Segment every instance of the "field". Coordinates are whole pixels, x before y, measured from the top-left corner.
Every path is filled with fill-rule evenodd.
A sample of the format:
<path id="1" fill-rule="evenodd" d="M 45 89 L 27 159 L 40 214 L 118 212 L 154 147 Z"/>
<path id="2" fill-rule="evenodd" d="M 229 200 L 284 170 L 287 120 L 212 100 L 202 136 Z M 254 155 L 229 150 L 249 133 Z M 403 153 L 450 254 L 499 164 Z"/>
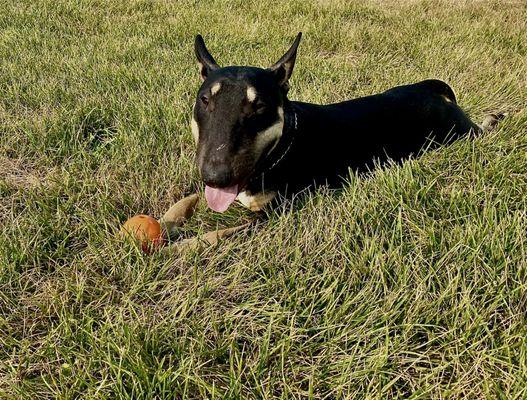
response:
<path id="1" fill-rule="evenodd" d="M 527 395 L 527 5 L 521 1 L 255 1 L 47 0 L 14 2 L 3 0 L 0 9 L 0 399 L 88 398 L 93 399 L 302 399 L 480 399 L 526 399 Z M 266 212 L 265 220 L 216 247 L 179 254 L 144 255 L 114 237 L 123 220 L 139 212 L 159 216 L 173 201 L 203 188 L 193 161 L 194 147 L 189 125 L 192 106 L 200 82 L 193 50 L 193 37 L 200 32 L 219 64 L 270 66 L 286 51 L 298 31 L 304 33 L 290 90 L 291 99 L 323 103 L 365 95 L 426 78 L 441 78 L 453 86 L 460 104 L 478 123 L 488 112 L 510 112 L 495 132 L 435 150 L 400 165 L 386 166 L 364 176 L 350 175 L 349 184 L 341 191 L 321 190 Z M 217 226 L 226 228 L 255 217 L 239 205 L 220 215 L 201 206 L 182 234 L 189 237 Z"/>

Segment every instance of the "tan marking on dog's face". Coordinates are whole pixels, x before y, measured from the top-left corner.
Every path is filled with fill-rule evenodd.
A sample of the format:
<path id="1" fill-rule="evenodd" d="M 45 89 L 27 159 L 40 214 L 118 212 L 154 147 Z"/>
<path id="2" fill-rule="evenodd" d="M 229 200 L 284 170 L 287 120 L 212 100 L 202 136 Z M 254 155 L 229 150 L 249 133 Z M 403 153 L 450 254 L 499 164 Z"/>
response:
<path id="1" fill-rule="evenodd" d="M 216 82 L 216 83 L 212 85 L 210 90 L 212 95 L 216 95 L 219 91 L 221 88 L 221 84 L 220 82 Z"/>
<path id="2" fill-rule="evenodd" d="M 243 191 L 238 194 L 237 199 L 241 204 L 252 211 L 259 211 L 267 204 L 274 199 L 278 192 L 273 191 L 269 192 L 263 192 L 255 194 L 254 195 L 247 191 Z"/>
<path id="3" fill-rule="evenodd" d="M 444 95 L 442 95 L 442 96 L 447 103 L 451 103 L 452 101 L 448 96 Z"/>
<path id="4" fill-rule="evenodd" d="M 248 86 L 247 89 L 246 94 L 247 92 L 247 100 L 250 102 L 254 102 L 257 96 L 257 93 L 255 88 L 251 86 Z"/>
<path id="5" fill-rule="evenodd" d="M 192 118 L 191 123 L 191 128 L 193 137 L 196 144 L 198 143 L 199 137 L 199 128 L 197 123 L 193 116 Z"/>
<path id="6" fill-rule="evenodd" d="M 274 149 L 283 133 L 284 121 L 284 117 L 283 108 L 279 106 L 278 111 L 279 118 L 277 122 L 261 132 L 257 133 L 256 138 L 254 144 L 254 153 L 257 158 L 260 157 L 264 149 L 274 142 L 273 147 L 268 151 L 270 152 Z"/>

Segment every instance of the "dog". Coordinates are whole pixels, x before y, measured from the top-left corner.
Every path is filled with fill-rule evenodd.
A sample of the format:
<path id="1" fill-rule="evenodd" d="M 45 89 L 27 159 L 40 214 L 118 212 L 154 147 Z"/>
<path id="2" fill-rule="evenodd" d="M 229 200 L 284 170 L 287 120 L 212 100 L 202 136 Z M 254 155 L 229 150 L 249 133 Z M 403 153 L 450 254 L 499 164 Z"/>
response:
<path id="1" fill-rule="evenodd" d="M 300 32 L 291 47 L 277 62 L 267 69 L 247 66 L 220 67 L 208 51 L 201 35 L 195 37 L 195 50 L 202 82 L 195 101 L 191 123 L 192 133 L 197 146 L 196 162 L 205 186 L 205 195 L 209 208 L 222 213 L 237 199 L 247 208 L 257 212 L 279 195 L 293 194 L 315 185 L 340 186 L 349 176 L 349 170 L 366 171 L 389 159 L 403 160 L 416 154 L 428 143 L 446 144 L 472 132 L 476 134 L 491 130 L 501 117 L 495 115 L 487 117 L 481 125 L 474 123 L 457 104 L 456 97 L 450 86 L 443 81 L 432 79 L 393 88 L 382 93 L 327 105 L 320 105 L 289 100 L 287 95 L 301 37 Z"/>

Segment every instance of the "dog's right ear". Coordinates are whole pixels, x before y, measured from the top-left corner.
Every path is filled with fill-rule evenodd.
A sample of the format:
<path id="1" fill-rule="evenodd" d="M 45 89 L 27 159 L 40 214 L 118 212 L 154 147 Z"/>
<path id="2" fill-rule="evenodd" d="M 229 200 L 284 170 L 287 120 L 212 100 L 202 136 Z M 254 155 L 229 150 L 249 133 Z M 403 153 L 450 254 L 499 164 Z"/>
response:
<path id="1" fill-rule="evenodd" d="M 206 47 L 202 36 L 198 34 L 195 39 L 195 53 L 198 61 L 201 79 L 205 80 L 211 71 L 219 68 L 219 66 L 209 52 Z"/>

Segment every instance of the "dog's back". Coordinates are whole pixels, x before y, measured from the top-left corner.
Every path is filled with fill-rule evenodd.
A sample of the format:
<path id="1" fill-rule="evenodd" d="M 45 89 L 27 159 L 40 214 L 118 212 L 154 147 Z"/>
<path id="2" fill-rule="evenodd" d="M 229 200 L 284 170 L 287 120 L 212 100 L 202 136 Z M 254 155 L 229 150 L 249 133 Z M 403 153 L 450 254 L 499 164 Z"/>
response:
<path id="1" fill-rule="evenodd" d="M 290 191 L 296 191 L 313 183 L 339 185 L 348 175 L 348 169 L 362 171 L 373 168 L 374 164 L 388 159 L 401 160 L 417 154 L 425 146 L 449 142 L 470 131 L 479 132 L 481 129 L 469 119 L 456 103 L 455 95 L 448 85 L 438 80 L 428 80 L 414 84 L 395 87 L 383 93 L 328 105 L 317 105 L 293 101 L 285 110 L 296 119 L 296 125 L 294 142 L 285 157 L 272 169 L 265 173 L 267 183 L 258 182 L 251 189 L 256 191 L 256 186 L 264 184 L 269 188 L 273 183 L 278 187 L 288 186 Z"/>

